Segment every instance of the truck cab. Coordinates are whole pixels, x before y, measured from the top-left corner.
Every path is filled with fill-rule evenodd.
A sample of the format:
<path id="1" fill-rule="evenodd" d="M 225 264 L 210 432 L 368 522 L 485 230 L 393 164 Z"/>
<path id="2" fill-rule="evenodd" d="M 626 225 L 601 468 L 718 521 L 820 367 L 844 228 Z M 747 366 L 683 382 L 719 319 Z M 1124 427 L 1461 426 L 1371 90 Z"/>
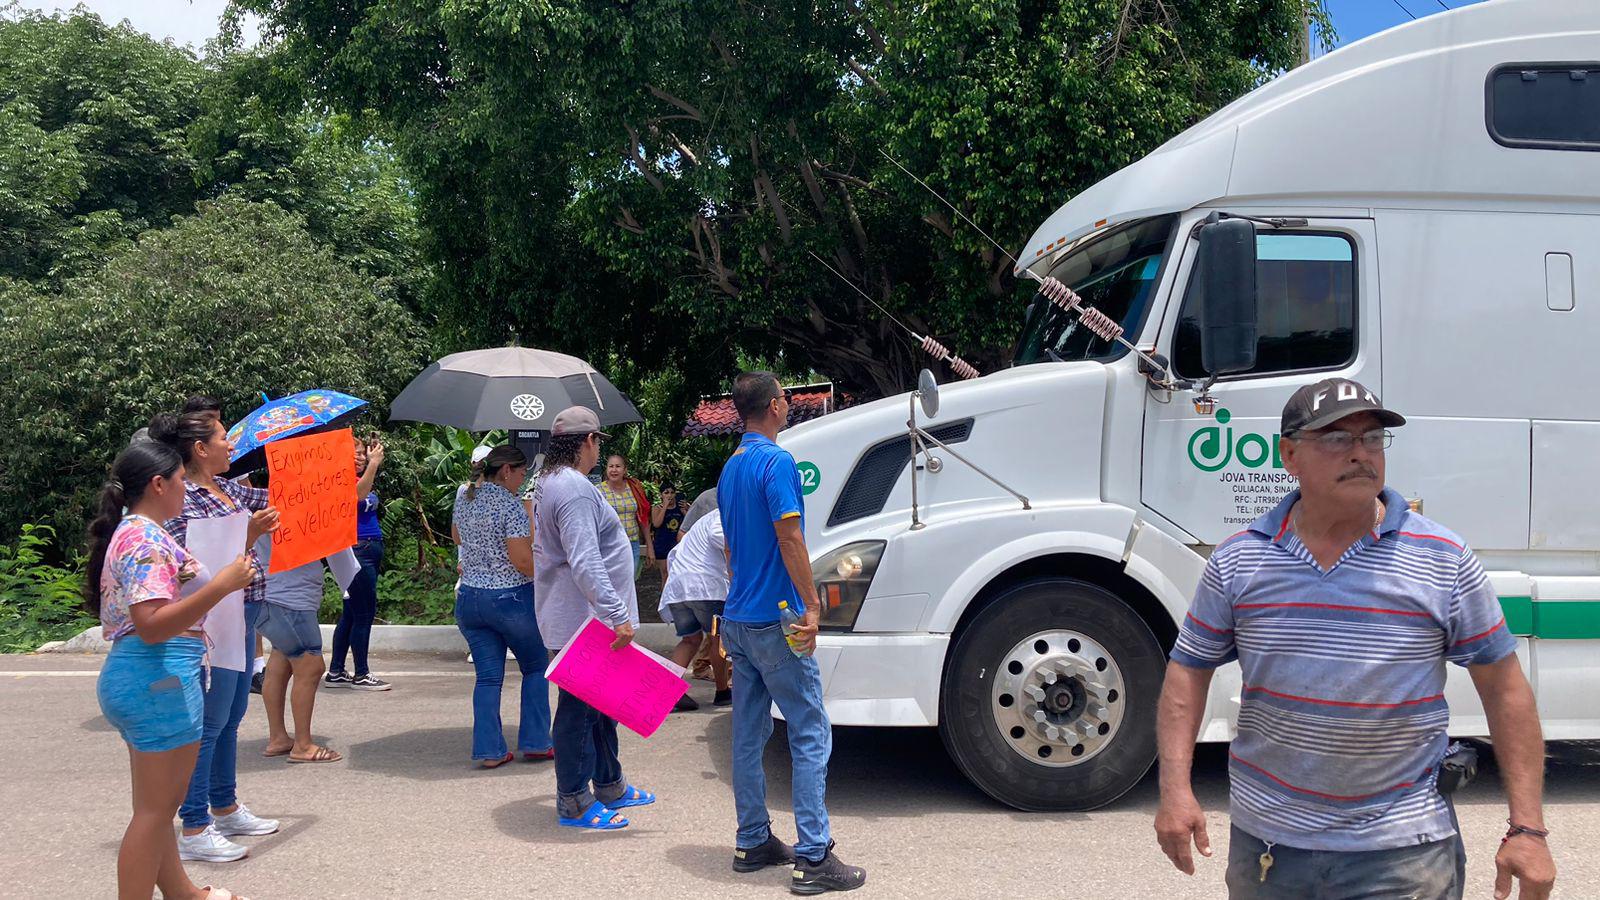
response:
<path id="1" fill-rule="evenodd" d="M 1020 809 L 1090 809 L 1115 800 L 1141 779 L 1155 759 L 1154 713 L 1166 657 L 1211 548 L 1274 506 L 1295 486 L 1277 457 L 1279 411 L 1297 386 L 1334 375 L 1362 381 L 1409 419 L 1388 453 L 1390 487 L 1467 539 L 1492 575 L 1550 739 L 1600 738 L 1600 514 L 1593 462 L 1600 450 L 1600 358 L 1600 94 L 1600 22 L 1581 0 L 1502 0 L 1429 17 L 1348 46 L 1266 83 L 1070 201 L 1048 219 L 1019 256 L 1018 275 L 1054 276 L 1112 319 L 1166 371 L 1089 332 L 1069 313 L 1036 295 L 1011 369 L 939 388 L 938 413 L 928 417 L 912 394 L 888 398 L 800 425 L 779 436 L 806 473 L 807 536 L 825 608 L 817 655 L 834 724 L 938 727 L 955 762 L 987 794 Z M 1229 741 L 1239 700 L 1236 665 L 1215 677 L 1200 739 Z M 1452 731 L 1481 736 L 1488 728 L 1465 672 L 1451 677 Z"/>

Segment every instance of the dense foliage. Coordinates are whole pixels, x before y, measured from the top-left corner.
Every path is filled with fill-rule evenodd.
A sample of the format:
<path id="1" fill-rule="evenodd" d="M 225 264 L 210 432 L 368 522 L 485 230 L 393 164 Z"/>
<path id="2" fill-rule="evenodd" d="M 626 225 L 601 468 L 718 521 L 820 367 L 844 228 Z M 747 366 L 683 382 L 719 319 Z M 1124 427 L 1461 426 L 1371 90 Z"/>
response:
<path id="1" fill-rule="evenodd" d="M 736 0 L 480 0 L 437 4 L 411 0 L 238 0 L 268 21 L 283 64 L 340 109 L 376 111 L 393 129 L 397 148 L 412 175 L 442 279 L 433 310 L 468 338 L 491 341 L 514 329 L 528 343 L 676 366 L 701 391 L 723 379 L 738 350 L 778 355 L 871 396 L 903 390 L 923 360 L 902 331 L 810 257 L 823 257 L 921 334 L 939 335 L 986 369 L 1006 363 L 1022 307 L 1007 259 L 888 163 L 885 151 L 929 178 L 1007 246 L 1016 247 L 1057 204 L 1296 60 L 1307 18 L 1325 22 L 1318 0 L 1187 3 L 1138 0 L 1015 0 L 864 3 L 850 0 L 760 6 Z"/>
<path id="2" fill-rule="evenodd" d="M 69 554 L 66 565 L 53 565 L 48 558 L 55 535 L 51 528 L 25 524 L 16 540 L 9 544 L 0 543 L 0 653 L 31 651 L 47 641 L 67 639 L 96 621 L 82 609 L 82 567 L 78 556 Z"/>
<path id="3" fill-rule="evenodd" d="M 206 71 L 187 51 L 152 41 L 131 29 L 109 27 L 90 14 L 60 20 L 34 13 L 0 24 L 0 278 L 57 280 L 94 268 L 105 256 L 147 228 L 165 225 L 172 215 L 190 211 L 202 190 L 196 179 L 196 159 L 187 142 L 187 130 L 200 114 L 200 90 Z"/>
<path id="4" fill-rule="evenodd" d="M 51 523 L 63 535 L 78 535 L 112 456 L 152 414 L 176 408 L 189 393 L 214 393 L 233 411 L 258 406 L 260 391 L 276 397 L 325 384 L 383 404 L 426 361 L 418 330 L 403 307 L 380 294 L 372 277 L 358 273 L 308 236 L 300 218 L 272 204 L 231 199 L 203 202 L 198 213 L 167 229 L 145 232 L 135 245 L 92 274 L 70 279 L 57 294 L 16 286 L 4 296 L 0 349 L 0 418 L 9 423 L 0 433 L 0 521 Z"/>
<path id="5" fill-rule="evenodd" d="M 728 375 L 757 361 L 801 380 L 822 376 L 865 398 L 902 390 L 927 359 L 859 288 L 918 333 L 939 337 L 986 371 L 1007 364 L 1024 300 L 1005 257 L 891 164 L 885 153 L 924 177 L 1012 249 L 1059 203 L 1295 61 L 1307 23 L 1328 32 L 1321 0 L 1174 3 L 1169 0 L 838 0 L 770 6 L 722 0 L 234 0 L 219 39 L 198 55 L 80 11 L 46 16 L 0 0 L 0 384 L 0 576 L 0 644 L 10 647 L 83 621 L 66 603 L 87 506 L 112 456 L 147 417 L 196 391 L 218 394 L 234 419 L 268 395 L 325 385 L 375 401 L 364 429 L 379 428 L 388 401 L 431 357 L 511 340 L 586 357 L 633 398 L 647 421 L 617 435 L 637 475 L 698 490 L 714 480 L 727 446 L 677 435 L 696 397 L 724 390 Z M 476 439 L 437 428 L 384 429 L 390 457 L 378 485 L 392 544 L 384 616 L 401 622 L 448 616 L 448 506 Z M 268 28 L 260 46 L 244 48 L 236 28 L 243 12 L 260 13 Z"/>

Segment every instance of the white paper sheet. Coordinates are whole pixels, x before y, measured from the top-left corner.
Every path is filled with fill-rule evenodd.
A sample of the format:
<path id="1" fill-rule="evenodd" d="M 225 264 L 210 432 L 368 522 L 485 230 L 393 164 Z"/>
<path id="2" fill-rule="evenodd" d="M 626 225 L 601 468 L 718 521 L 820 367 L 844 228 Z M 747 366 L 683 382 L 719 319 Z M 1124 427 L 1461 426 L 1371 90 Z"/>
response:
<path id="1" fill-rule="evenodd" d="M 249 517 L 249 513 L 239 513 L 227 517 L 194 519 L 188 522 L 186 541 L 188 551 L 211 573 L 217 573 L 245 551 Z M 245 632 L 243 591 L 236 591 L 226 596 L 205 617 L 203 627 L 211 642 L 210 662 L 213 666 L 238 671 L 248 671 L 252 663 L 253 649 L 245 647 Z"/>
<path id="2" fill-rule="evenodd" d="M 326 557 L 326 562 L 342 592 L 348 592 L 350 585 L 362 569 L 351 548 L 346 548 Z"/>

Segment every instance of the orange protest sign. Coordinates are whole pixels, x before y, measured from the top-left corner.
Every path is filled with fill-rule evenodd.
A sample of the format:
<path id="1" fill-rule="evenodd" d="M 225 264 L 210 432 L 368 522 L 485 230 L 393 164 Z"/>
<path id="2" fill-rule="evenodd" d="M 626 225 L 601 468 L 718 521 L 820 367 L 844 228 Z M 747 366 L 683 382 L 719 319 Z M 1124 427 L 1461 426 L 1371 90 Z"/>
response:
<path id="1" fill-rule="evenodd" d="M 266 444 L 265 452 L 270 479 L 269 490 L 270 503 L 280 512 L 280 528 L 273 534 L 269 573 L 281 572 L 325 557 L 355 544 L 357 531 L 357 501 L 353 435 L 349 428 L 337 431 L 291 438 Z"/>

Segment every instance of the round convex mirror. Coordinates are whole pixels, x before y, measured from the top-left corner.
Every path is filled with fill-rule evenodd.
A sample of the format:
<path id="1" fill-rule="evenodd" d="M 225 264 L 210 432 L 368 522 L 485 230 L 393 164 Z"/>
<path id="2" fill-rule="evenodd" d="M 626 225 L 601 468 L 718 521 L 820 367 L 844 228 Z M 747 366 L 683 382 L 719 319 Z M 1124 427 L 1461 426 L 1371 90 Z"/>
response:
<path id="1" fill-rule="evenodd" d="M 920 372 L 918 380 L 918 392 L 920 396 L 921 407 L 926 417 L 931 419 L 937 415 L 939 408 L 938 384 L 931 370 L 925 368 Z"/>

